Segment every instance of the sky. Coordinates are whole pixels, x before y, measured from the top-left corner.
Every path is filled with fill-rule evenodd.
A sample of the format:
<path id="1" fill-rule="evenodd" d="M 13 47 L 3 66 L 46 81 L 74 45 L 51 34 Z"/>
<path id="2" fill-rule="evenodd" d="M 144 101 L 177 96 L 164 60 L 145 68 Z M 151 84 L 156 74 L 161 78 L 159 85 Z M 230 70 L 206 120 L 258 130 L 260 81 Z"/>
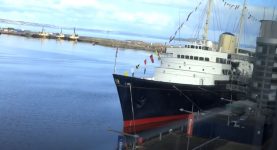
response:
<path id="1" fill-rule="evenodd" d="M 206 0 L 0 0 L 0 19 L 18 20 L 23 21 L 54 25 L 64 27 L 71 27 L 93 29 L 112 31 L 118 31 L 128 33 L 133 33 L 141 35 L 148 35 L 168 38 L 173 35 L 180 24 L 185 21 L 184 25 L 179 34 L 176 36 L 184 38 L 201 38 L 202 31 L 199 31 L 204 21 L 203 16 L 204 9 L 206 6 Z M 234 29 L 239 20 L 240 10 L 234 10 L 224 5 L 224 1 L 235 5 L 242 5 L 242 0 L 214 0 L 214 4 L 212 14 L 218 20 L 212 19 L 210 25 L 209 37 L 212 40 L 217 40 L 218 34 L 225 31 L 234 32 Z M 247 5 L 248 14 L 244 17 L 247 18 L 250 14 L 259 19 L 272 19 L 274 7 L 277 6 L 277 0 L 248 0 Z M 244 37 L 249 44 L 255 42 L 255 36 L 258 32 L 260 22 L 249 19 L 245 19 L 248 20 L 245 24 Z M 186 21 L 188 14 L 196 8 L 201 1 L 198 10 L 192 13 L 188 21 Z M 277 7 L 276 9 L 275 16 L 277 16 Z"/>

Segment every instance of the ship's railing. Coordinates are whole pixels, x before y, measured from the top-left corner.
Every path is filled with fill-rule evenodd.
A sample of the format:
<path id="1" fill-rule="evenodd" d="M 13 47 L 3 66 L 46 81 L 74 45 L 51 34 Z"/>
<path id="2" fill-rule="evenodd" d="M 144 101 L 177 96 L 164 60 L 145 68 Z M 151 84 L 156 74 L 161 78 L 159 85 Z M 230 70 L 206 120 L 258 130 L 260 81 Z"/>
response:
<path id="1" fill-rule="evenodd" d="M 249 76 L 239 75 L 231 75 L 230 78 L 230 80 L 235 81 L 237 81 L 243 83 L 249 83 L 251 78 Z"/>
<path id="2" fill-rule="evenodd" d="M 244 55 L 234 54 L 230 54 L 230 59 L 233 60 L 240 60 L 252 62 L 254 61 L 254 57 L 252 57 Z"/>

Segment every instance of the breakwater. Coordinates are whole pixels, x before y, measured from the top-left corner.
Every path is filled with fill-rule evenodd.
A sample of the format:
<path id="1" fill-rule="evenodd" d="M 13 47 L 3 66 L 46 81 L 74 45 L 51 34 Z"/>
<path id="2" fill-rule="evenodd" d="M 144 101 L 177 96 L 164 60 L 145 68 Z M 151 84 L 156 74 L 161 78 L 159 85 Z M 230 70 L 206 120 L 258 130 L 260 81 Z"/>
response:
<path id="1" fill-rule="evenodd" d="M 103 38 L 95 37 L 83 36 L 79 36 L 79 38 L 75 41 L 79 42 L 83 42 L 90 43 L 94 45 L 100 45 L 110 47 L 114 47 L 130 49 L 137 49 L 149 51 L 163 51 L 165 50 L 165 46 L 163 44 L 159 43 L 150 43 L 142 41 L 134 40 L 122 40 Z M 45 38 L 49 39 L 66 40 L 72 40 L 68 37 L 72 36 L 68 34 L 64 34 L 64 38 L 61 39 L 56 36 L 59 34 L 49 34 L 49 35 L 45 37 L 41 37 L 39 34 L 40 32 L 27 31 L 2 29 L 1 31 L 0 29 L 0 33 L 5 34 L 11 35 L 20 36 L 31 38 Z"/>

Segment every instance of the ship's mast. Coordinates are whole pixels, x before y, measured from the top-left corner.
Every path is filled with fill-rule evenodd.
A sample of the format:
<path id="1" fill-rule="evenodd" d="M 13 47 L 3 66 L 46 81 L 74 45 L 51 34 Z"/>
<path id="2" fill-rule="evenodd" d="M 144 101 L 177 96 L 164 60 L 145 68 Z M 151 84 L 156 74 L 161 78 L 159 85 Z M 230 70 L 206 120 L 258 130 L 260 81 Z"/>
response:
<path id="1" fill-rule="evenodd" d="M 239 35 L 237 37 L 237 44 L 236 53 L 240 52 L 239 51 L 240 41 L 240 37 L 242 33 L 243 26 L 244 22 L 244 19 L 246 7 L 246 0 L 244 0 L 244 2 L 242 12 L 240 17 L 239 28 L 240 26 L 239 31 Z"/>
<path id="2" fill-rule="evenodd" d="M 213 0 L 209 0 L 208 3 L 207 15 L 204 29 L 203 40 L 206 41 L 207 41 L 208 37 L 208 31 L 209 23 L 209 19 L 210 17 L 212 4 Z"/>

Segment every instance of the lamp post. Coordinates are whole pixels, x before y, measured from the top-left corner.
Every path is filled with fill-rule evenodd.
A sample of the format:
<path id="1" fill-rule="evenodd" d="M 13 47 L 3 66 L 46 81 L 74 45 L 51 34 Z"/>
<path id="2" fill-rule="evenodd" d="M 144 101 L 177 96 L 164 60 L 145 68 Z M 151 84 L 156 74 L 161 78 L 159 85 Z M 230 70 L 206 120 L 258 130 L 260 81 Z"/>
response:
<path id="1" fill-rule="evenodd" d="M 222 101 L 226 101 L 230 103 L 228 104 L 232 104 L 233 100 L 232 102 L 232 99 L 227 99 L 222 97 L 220 98 Z M 231 114 L 230 109 L 227 117 L 227 124 L 229 127 L 230 123 L 230 112 Z"/>

